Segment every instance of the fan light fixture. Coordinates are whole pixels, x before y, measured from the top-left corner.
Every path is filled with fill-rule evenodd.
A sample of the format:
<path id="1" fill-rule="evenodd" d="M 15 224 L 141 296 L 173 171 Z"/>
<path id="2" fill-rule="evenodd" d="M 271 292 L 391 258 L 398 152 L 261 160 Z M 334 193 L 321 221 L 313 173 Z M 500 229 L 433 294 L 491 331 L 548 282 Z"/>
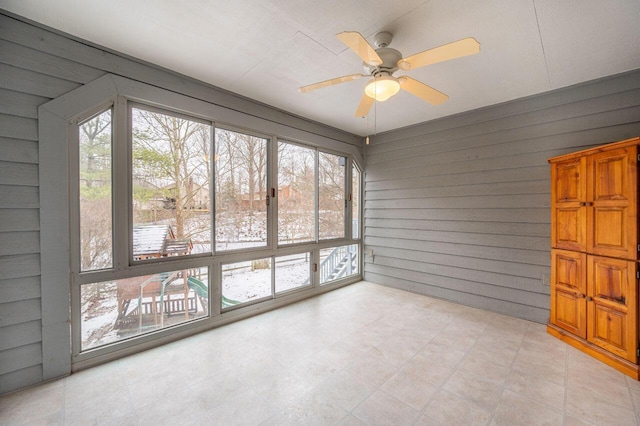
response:
<path id="1" fill-rule="evenodd" d="M 382 76 L 375 78 L 368 83 L 365 88 L 365 94 L 370 97 L 380 102 L 388 100 L 389 98 L 398 93 L 400 89 L 400 85 L 397 79 L 392 76 Z"/>

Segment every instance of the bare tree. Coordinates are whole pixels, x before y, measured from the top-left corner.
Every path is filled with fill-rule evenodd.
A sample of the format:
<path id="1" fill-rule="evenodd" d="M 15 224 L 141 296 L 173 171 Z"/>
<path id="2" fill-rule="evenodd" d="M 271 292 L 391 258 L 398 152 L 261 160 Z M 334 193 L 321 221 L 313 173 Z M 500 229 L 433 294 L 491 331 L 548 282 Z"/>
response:
<path id="1" fill-rule="evenodd" d="M 79 171 L 80 213 L 80 261 L 82 270 L 95 270 L 112 266 L 112 226 L 111 207 L 112 203 L 111 182 L 111 110 L 108 110 L 79 125 Z"/>
<path id="2" fill-rule="evenodd" d="M 253 245 L 266 243 L 266 207 L 265 203 L 266 179 L 266 149 L 267 143 L 265 139 L 225 129 L 216 129 L 216 233 L 221 243 L 220 249 L 225 249 L 222 245 L 231 242 Z"/>
<path id="3" fill-rule="evenodd" d="M 344 236 L 344 230 L 345 208 L 344 200 L 345 194 L 345 170 L 346 158 L 327 153 L 321 152 L 319 154 L 319 230 L 320 238 L 336 238 Z"/>
<path id="4" fill-rule="evenodd" d="M 315 230 L 315 150 L 287 143 L 281 142 L 278 149 L 278 182 L 280 195 L 278 201 L 278 235 L 281 242 L 292 243 L 302 241 L 309 241 L 314 238 Z"/>
<path id="5" fill-rule="evenodd" d="M 203 189 L 208 191 L 209 182 L 208 173 L 208 156 L 211 150 L 207 148 L 206 135 L 211 133 L 210 126 L 196 121 L 156 112 L 134 109 L 132 116 L 134 177 L 140 184 L 134 187 L 134 196 L 141 203 L 158 202 L 151 199 L 149 188 L 156 194 L 161 194 L 170 202 L 169 217 L 175 223 L 176 238 L 189 238 L 201 230 L 192 227 L 186 228 L 187 221 L 194 216 L 194 209 L 199 202 L 196 202 Z M 137 220 L 145 221 L 143 216 L 138 216 Z"/>

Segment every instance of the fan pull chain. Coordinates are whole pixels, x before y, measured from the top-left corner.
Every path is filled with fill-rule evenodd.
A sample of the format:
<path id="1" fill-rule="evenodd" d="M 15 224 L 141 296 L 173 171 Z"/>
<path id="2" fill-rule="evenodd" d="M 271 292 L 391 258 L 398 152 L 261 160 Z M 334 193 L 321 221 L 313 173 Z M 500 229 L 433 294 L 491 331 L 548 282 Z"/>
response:
<path id="1" fill-rule="evenodd" d="M 370 144 L 369 131 L 369 116 L 367 113 L 366 120 L 366 137 L 365 141 L 366 145 L 368 145 Z"/>

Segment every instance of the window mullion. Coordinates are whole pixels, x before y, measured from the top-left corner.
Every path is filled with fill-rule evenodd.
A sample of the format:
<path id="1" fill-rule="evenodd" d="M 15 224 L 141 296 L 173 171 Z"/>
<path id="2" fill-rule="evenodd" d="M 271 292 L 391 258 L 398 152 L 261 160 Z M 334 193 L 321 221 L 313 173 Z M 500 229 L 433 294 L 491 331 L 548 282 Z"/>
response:
<path id="1" fill-rule="evenodd" d="M 279 186 L 278 177 L 278 140 L 277 136 L 273 135 L 269 139 L 267 153 L 267 188 L 269 200 L 269 205 L 267 208 L 267 243 L 269 248 L 274 249 L 278 246 L 278 190 Z"/>
<path id="2" fill-rule="evenodd" d="M 317 243 L 320 239 L 319 210 L 319 175 L 320 177 L 319 168 L 319 152 L 317 148 L 315 150 L 315 185 L 314 189 L 315 195 L 314 193 L 315 201 L 314 199 L 315 222 L 315 240 Z"/>
<path id="3" fill-rule="evenodd" d="M 278 137 L 272 134 L 269 149 L 269 156 L 267 159 L 267 173 L 269 181 L 267 187 L 269 190 L 269 211 L 271 214 L 269 221 L 269 227 L 268 231 L 269 237 L 269 247 L 274 250 L 278 247 L 278 216 L 280 213 L 278 210 L 278 198 L 280 183 L 278 180 L 278 169 L 280 165 L 278 162 L 278 148 L 279 144 Z"/>
<path id="4" fill-rule="evenodd" d="M 210 252 L 215 258 L 217 240 L 216 231 L 218 225 L 216 222 L 216 196 L 217 186 L 219 183 L 216 179 L 216 170 L 217 166 L 216 155 L 217 151 L 216 126 L 216 122 L 211 122 L 210 135 L 210 150 L 209 167 L 210 173 L 209 186 L 210 190 L 209 194 L 210 224 L 210 239 L 211 243 Z M 221 296 L 222 292 L 221 283 L 221 271 L 220 264 L 216 262 L 209 267 L 209 288 L 208 309 L 211 317 L 220 315 L 221 311 Z"/>
<path id="5" fill-rule="evenodd" d="M 352 239 L 353 234 L 352 231 L 352 204 L 353 200 L 352 177 L 352 158 L 347 156 L 345 163 L 345 184 L 344 201 L 345 215 L 344 232 L 345 238 Z"/>
<path id="6" fill-rule="evenodd" d="M 81 254 L 80 243 L 80 195 L 79 184 L 80 180 L 79 161 L 79 128 L 78 121 L 73 121 L 69 123 L 69 134 L 71 143 L 69 145 L 69 164 L 71 165 L 69 171 L 69 199 L 71 200 L 69 212 L 70 230 L 70 264 L 73 275 L 77 275 L 80 271 L 80 258 Z M 71 281 L 76 282 L 76 280 Z"/>
<path id="7" fill-rule="evenodd" d="M 78 355 L 81 341 L 80 334 L 80 273 L 81 265 L 80 256 L 80 246 L 81 242 L 80 233 L 80 194 L 79 183 L 80 179 L 79 160 L 79 130 L 78 121 L 73 121 L 68 124 L 70 140 L 69 147 L 69 193 L 70 207 L 69 212 L 70 228 L 70 242 L 69 247 L 70 251 L 71 283 L 70 287 L 71 313 L 72 347 L 74 355 Z"/>
<path id="8" fill-rule="evenodd" d="M 113 228 L 114 270 L 123 270 L 129 266 L 131 242 L 130 203 L 130 187 L 131 165 L 129 159 L 129 153 L 131 148 L 130 131 L 130 120 L 127 108 L 127 101 L 124 97 L 118 96 L 114 105 L 113 142 Z"/>

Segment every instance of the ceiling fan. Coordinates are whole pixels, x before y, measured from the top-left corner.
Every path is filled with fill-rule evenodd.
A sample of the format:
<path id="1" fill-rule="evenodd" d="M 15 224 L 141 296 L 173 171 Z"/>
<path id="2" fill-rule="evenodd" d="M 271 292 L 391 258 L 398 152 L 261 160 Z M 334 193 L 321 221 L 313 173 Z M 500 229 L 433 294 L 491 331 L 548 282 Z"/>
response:
<path id="1" fill-rule="evenodd" d="M 434 105 L 439 105 L 448 99 L 447 95 L 419 81 L 407 76 L 394 77 L 393 74 L 399 69 L 406 71 L 448 60 L 475 54 L 480 51 L 480 45 L 475 39 L 470 37 L 421 52 L 405 58 L 398 50 L 388 47 L 392 39 L 391 32 L 380 32 L 375 35 L 374 40 L 377 49 L 370 45 L 359 32 L 343 32 L 336 35 L 340 40 L 363 60 L 366 74 L 353 74 L 335 78 L 298 88 L 299 92 L 304 93 L 317 89 L 369 76 L 373 77 L 366 85 L 359 105 L 355 113 L 358 118 L 367 116 L 374 101 L 384 101 L 396 94 L 402 89 Z"/>

